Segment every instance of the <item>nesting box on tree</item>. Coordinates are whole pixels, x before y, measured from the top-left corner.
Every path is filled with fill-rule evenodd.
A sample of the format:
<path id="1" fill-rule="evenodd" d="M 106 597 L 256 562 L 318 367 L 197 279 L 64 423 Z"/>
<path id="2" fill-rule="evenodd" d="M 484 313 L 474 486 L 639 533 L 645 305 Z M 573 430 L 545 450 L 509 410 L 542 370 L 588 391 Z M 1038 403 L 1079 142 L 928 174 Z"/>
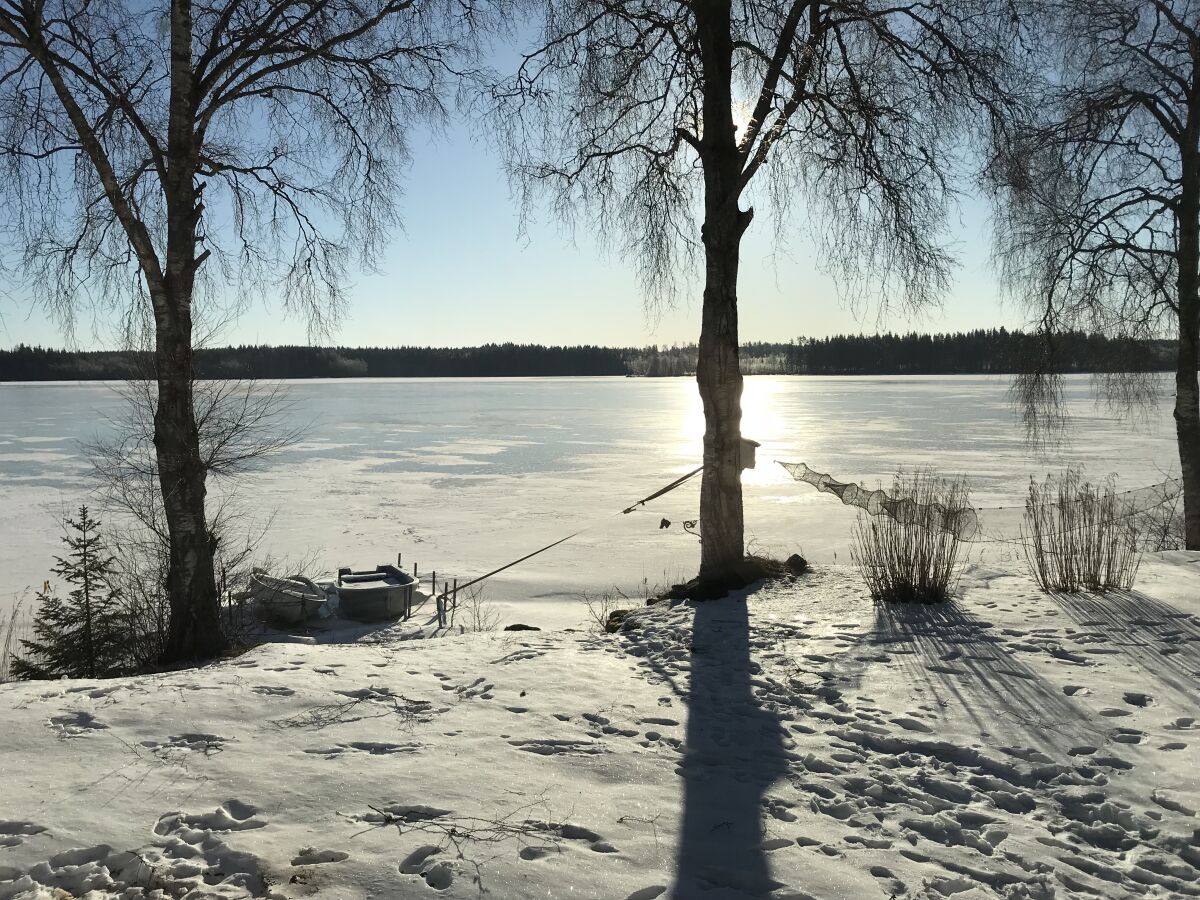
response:
<path id="1" fill-rule="evenodd" d="M 756 448 L 761 445 L 754 440 L 743 437 L 740 440 L 740 467 L 742 470 L 755 468 L 756 462 Z"/>

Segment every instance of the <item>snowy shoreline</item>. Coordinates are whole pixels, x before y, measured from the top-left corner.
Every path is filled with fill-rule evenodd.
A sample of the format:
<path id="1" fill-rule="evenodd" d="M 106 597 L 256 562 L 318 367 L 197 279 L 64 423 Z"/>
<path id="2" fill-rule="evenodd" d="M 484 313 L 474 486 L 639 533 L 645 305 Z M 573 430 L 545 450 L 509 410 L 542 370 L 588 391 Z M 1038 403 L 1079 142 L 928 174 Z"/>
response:
<path id="1" fill-rule="evenodd" d="M 1133 593 L 1047 598 L 1023 576 L 972 566 L 964 579 L 961 601 L 942 607 L 875 609 L 850 570 L 829 566 L 797 580 L 769 583 L 721 602 L 649 606 L 625 634 L 601 635 L 577 630 L 466 634 L 434 640 L 402 640 L 385 630 L 346 644 L 270 644 L 204 669 L 102 682 L 42 682 L 0 686 L 0 897 L 478 897 L 712 898 L 1200 896 L 1196 704 L 1200 671 L 1200 553 L 1148 556 Z"/>

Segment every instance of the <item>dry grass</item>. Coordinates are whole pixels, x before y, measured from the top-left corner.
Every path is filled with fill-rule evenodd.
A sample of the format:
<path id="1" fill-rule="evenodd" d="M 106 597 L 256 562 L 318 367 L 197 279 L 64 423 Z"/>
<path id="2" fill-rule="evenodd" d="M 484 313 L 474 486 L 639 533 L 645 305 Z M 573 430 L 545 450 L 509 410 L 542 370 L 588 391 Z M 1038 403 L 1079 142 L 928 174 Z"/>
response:
<path id="1" fill-rule="evenodd" d="M 1184 532 L 1182 488 L 1178 482 L 1168 482 L 1161 487 L 1149 501 L 1132 519 L 1138 530 L 1140 546 L 1144 552 L 1155 552 L 1186 549 Z"/>
<path id="2" fill-rule="evenodd" d="M 456 595 L 450 612 L 450 625 L 455 624 L 455 617 L 461 612 L 463 618 L 462 625 L 466 630 L 474 632 L 494 631 L 498 629 L 502 617 L 500 611 L 486 595 L 486 588 L 483 583 L 461 591 L 461 595 Z"/>
<path id="3" fill-rule="evenodd" d="M 16 603 L 5 620 L 0 621 L 0 684 L 10 680 L 10 665 L 14 656 L 21 646 L 21 641 L 30 635 L 32 628 L 28 615 L 23 613 L 23 608 L 25 597 L 21 597 Z"/>
<path id="4" fill-rule="evenodd" d="M 905 514 L 897 516 L 860 514 L 854 530 L 851 556 L 866 584 L 873 600 L 877 602 L 943 602 L 951 597 L 966 557 L 965 543 L 957 534 L 934 526 L 942 518 L 931 514 L 942 509 L 956 510 L 969 507 L 969 490 L 965 481 L 943 479 L 922 470 L 911 475 L 899 474 L 894 479 L 891 496 L 901 502 Z"/>
<path id="5" fill-rule="evenodd" d="M 1030 572 L 1042 590 L 1073 593 L 1085 590 L 1097 592 L 1131 587 L 1139 566 L 1141 553 L 1136 511 L 1118 497 L 1111 483 L 1099 486 L 1083 480 L 1077 471 L 1069 470 L 1060 477 L 1049 476 L 1041 483 L 1031 481 L 1022 530 L 1023 545 Z"/>
<path id="6" fill-rule="evenodd" d="M 618 609 L 628 609 L 631 603 L 630 598 L 618 588 L 614 587 L 608 590 L 593 592 L 584 592 L 578 597 L 585 607 L 588 619 L 597 631 L 607 631 L 610 615 Z"/>

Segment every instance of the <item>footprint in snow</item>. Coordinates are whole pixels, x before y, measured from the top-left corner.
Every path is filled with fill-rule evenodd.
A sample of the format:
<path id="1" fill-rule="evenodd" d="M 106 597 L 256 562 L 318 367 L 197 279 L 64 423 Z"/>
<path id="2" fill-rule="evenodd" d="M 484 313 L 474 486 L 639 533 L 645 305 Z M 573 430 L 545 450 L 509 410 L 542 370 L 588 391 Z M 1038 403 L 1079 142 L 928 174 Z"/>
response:
<path id="1" fill-rule="evenodd" d="M 928 670 L 935 673 L 962 676 L 967 674 L 966 670 L 947 665 L 930 664 L 926 666 Z"/>
<path id="2" fill-rule="evenodd" d="M 449 810 L 418 804 L 391 804 L 377 808 L 372 807 L 371 811 L 365 814 L 348 816 L 349 821 L 374 825 L 385 824 L 394 824 L 402 822 L 415 822 L 435 820 L 450 814 Z"/>
<path id="3" fill-rule="evenodd" d="M 423 745 L 416 743 L 408 743 L 402 744 L 383 742 L 356 741 L 343 744 L 338 744 L 329 748 L 309 748 L 304 750 L 305 754 L 318 755 L 331 759 L 349 752 L 360 752 L 372 755 L 389 755 L 401 753 L 410 753 L 419 751 Z"/>
<path id="4" fill-rule="evenodd" d="M 398 865 L 402 874 L 419 874 L 423 866 L 430 857 L 437 854 L 441 848 L 435 845 L 424 845 L 411 853 Z"/>
<path id="5" fill-rule="evenodd" d="M 170 736 L 166 741 L 157 741 L 149 740 L 141 742 L 141 746 L 148 748 L 157 756 L 165 759 L 186 757 L 191 754 L 201 754 L 207 757 L 223 751 L 228 739 L 218 735 L 201 733 L 186 733 Z"/>
<path id="6" fill-rule="evenodd" d="M 205 832 L 244 831 L 264 827 L 268 822 L 254 817 L 259 809 L 236 799 L 232 799 L 227 801 L 211 813 L 197 814 L 186 814 L 182 812 L 168 813 L 160 818 L 154 828 L 154 833 L 163 836 L 176 832 Z M 183 839 L 188 843 L 203 842 L 203 836 L 199 835 L 195 840 Z"/>
<path id="7" fill-rule="evenodd" d="M 1144 738 L 1144 732 L 1136 729 L 1124 728 L 1114 728 L 1110 734 L 1112 740 L 1118 743 L 1131 744 L 1140 744 Z"/>
<path id="8" fill-rule="evenodd" d="M 1053 657 L 1063 661 L 1078 665 L 1093 665 L 1092 661 L 1086 657 L 1068 650 L 1059 646 L 1051 647 L 1050 653 Z"/>
<path id="9" fill-rule="evenodd" d="M 341 862 L 349 858 L 349 854 L 343 851 L 327 850 L 318 850 L 311 847 L 301 849 L 292 860 L 292 866 L 300 866 L 331 863 Z"/>
<path id="10" fill-rule="evenodd" d="M 494 684 L 488 682 L 481 677 L 476 679 L 469 684 L 463 685 L 441 684 L 443 690 L 452 691 L 461 699 L 472 699 L 478 697 L 482 699 L 492 699 L 493 695 Z"/>
<path id="11" fill-rule="evenodd" d="M 604 747 L 590 741 L 560 740 L 545 740 L 530 739 L 526 740 L 508 740 L 509 744 L 518 750 L 547 756 L 556 755 L 594 755 L 606 752 Z"/>
<path id="12" fill-rule="evenodd" d="M 84 711 L 76 711 L 74 712 L 55 716 L 50 719 L 48 724 L 51 729 L 57 732 L 62 739 L 82 737 L 107 728 L 107 726 L 98 721 L 92 714 Z"/>
<path id="13" fill-rule="evenodd" d="M 523 847 L 519 852 L 519 857 L 524 860 L 529 861 L 538 860 L 563 851 L 557 845 L 549 844 L 551 845 L 533 846 L 534 845 Z"/>
<path id="14" fill-rule="evenodd" d="M 46 832 L 46 828 L 27 821 L 12 821 L 0 820 L 0 848 L 9 848 L 18 846 L 24 843 L 29 837 Z"/>
<path id="15" fill-rule="evenodd" d="M 397 696 L 388 688 L 384 687 L 369 686 L 359 689 L 334 691 L 335 694 L 346 697 L 353 700 L 387 702 Z"/>
<path id="16" fill-rule="evenodd" d="M 105 698 L 117 691 L 122 686 L 98 687 L 86 685 L 84 686 L 70 688 L 65 692 L 68 694 L 84 694 L 90 699 L 96 700 Z"/>
<path id="17" fill-rule="evenodd" d="M 294 690 L 288 687 L 280 686 L 259 685 L 252 688 L 252 692 L 262 695 L 271 696 L 291 696 L 295 694 Z"/>
<path id="18" fill-rule="evenodd" d="M 1159 788 L 1152 791 L 1151 798 L 1154 802 L 1165 809 L 1190 817 L 1195 816 L 1197 810 L 1185 801 L 1181 795 L 1171 791 Z"/>
<path id="19" fill-rule="evenodd" d="M 1133 764 L 1122 758 L 1115 756 L 1110 755 L 1106 756 L 1095 756 L 1091 757 L 1090 762 L 1099 767 L 1109 768 L 1122 771 L 1126 771 L 1133 768 Z"/>
<path id="20" fill-rule="evenodd" d="M 446 861 L 440 861 L 435 858 L 442 848 L 432 845 L 426 845 L 410 853 L 399 865 L 399 871 L 403 874 L 420 875 L 427 885 L 434 890 L 441 891 L 447 890 L 453 884 L 454 872 L 451 864 Z"/>
<path id="21" fill-rule="evenodd" d="M 934 732 L 934 729 L 919 720 L 909 717 L 897 717 L 889 720 L 894 724 L 898 725 L 905 730 L 928 734 Z"/>

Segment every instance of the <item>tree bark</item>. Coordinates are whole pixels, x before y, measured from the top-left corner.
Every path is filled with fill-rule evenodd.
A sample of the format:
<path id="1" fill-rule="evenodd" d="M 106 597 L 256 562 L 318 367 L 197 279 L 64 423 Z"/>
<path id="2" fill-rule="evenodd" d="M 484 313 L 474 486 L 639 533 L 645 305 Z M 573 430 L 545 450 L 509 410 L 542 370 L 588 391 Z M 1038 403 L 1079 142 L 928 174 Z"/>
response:
<path id="1" fill-rule="evenodd" d="M 156 353 L 158 396 L 154 422 L 154 437 L 170 554 L 166 584 L 171 608 L 170 624 L 162 661 L 166 663 L 187 662 L 214 658 L 225 650 L 225 637 L 221 631 L 213 559 L 213 546 L 205 514 L 206 474 L 199 448 L 199 437 L 194 413 L 190 308 L 169 310 L 157 321 Z M 183 305 L 168 301 L 168 307 Z"/>
<path id="2" fill-rule="evenodd" d="M 1179 207 L 1178 280 L 1178 343 L 1176 379 L 1175 419 L 1183 489 L 1185 547 L 1190 550 L 1200 550 L 1200 384 L 1198 380 L 1198 363 L 1200 359 L 1200 150 L 1197 146 L 1197 133 L 1200 129 L 1200 96 L 1191 106 L 1182 155 L 1182 181 Z"/>
<path id="3" fill-rule="evenodd" d="M 753 212 L 739 209 L 742 160 L 737 148 L 732 108 L 732 56 L 731 5 L 729 0 L 706 0 L 694 6 L 704 75 L 703 130 L 700 140 L 700 155 L 704 173 L 704 221 L 702 235 L 706 263 L 697 380 L 705 414 L 704 463 L 700 508 L 701 538 L 701 580 L 720 580 L 744 557 L 744 526 L 740 460 L 742 376 L 739 363 L 737 289 L 740 243 Z"/>
<path id="4" fill-rule="evenodd" d="M 93 568 L 88 546 L 86 542 L 89 536 L 87 531 L 81 529 L 81 535 L 84 541 L 81 550 L 80 558 L 81 570 L 83 575 L 82 584 L 85 617 L 84 632 L 84 649 L 87 662 L 87 677 L 96 678 L 95 665 L 95 655 L 92 626 L 91 583 Z M 86 507 L 81 507 L 80 522 L 85 525 L 87 521 Z"/>
<path id="5" fill-rule="evenodd" d="M 207 472 L 201 454 L 193 397 L 193 332 L 192 309 L 196 269 L 202 260 L 196 257 L 196 231 L 201 209 L 200 192 L 196 184 L 195 85 L 192 43 L 191 0 L 173 0 L 171 7 L 171 90 L 167 142 L 167 175 L 164 185 L 167 215 L 166 263 L 161 284 L 150 284 L 156 327 L 155 357 L 158 391 L 153 433 L 170 551 L 167 584 L 171 607 L 170 625 L 162 662 L 171 663 L 211 659 L 225 650 L 226 641 L 221 629 L 214 565 L 214 544 L 207 525 L 205 506 Z"/>

